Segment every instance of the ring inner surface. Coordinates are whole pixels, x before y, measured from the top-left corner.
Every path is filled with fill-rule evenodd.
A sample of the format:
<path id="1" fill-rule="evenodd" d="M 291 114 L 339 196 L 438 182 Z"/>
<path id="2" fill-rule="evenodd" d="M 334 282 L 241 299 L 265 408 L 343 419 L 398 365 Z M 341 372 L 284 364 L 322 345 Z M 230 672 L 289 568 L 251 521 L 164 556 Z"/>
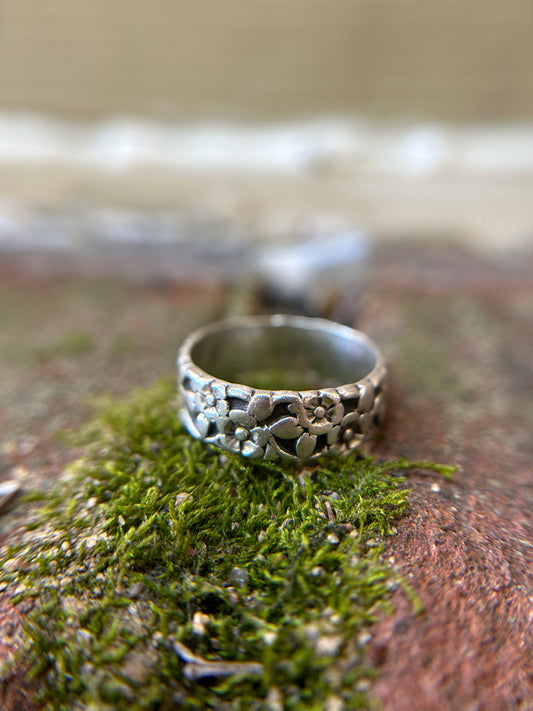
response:
<path id="1" fill-rule="evenodd" d="M 275 390 L 305 390 L 332 387 L 359 381 L 371 372 L 376 364 L 376 354 L 365 342 L 334 331 L 329 332 L 318 328 L 300 328 L 293 326 L 282 326 L 257 325 L 253 326 L 233 326 L 207 335 L 193 345 L 190 358 L 205 372 L 219 379 L 260 389 Z"/>

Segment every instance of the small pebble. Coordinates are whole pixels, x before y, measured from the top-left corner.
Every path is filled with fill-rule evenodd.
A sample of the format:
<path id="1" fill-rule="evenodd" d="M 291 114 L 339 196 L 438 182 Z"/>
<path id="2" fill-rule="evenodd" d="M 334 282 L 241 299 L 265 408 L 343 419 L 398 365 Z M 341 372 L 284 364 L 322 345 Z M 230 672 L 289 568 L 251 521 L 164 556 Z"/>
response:
<path id="1" fill-rule="evenodd" d="M 438 493 L 442 490 L 441 489 L 438 483 L 435 482 L 431 484 L 431 491 Z"/>
<path id="2" fill-rule="evenodd" d="M 245 569 L 236 567 L 231 570 L 230 575 L 230 580 L 232 584 L 239 588 L 245 587 L 248 582 L 249 578 L 249 572 Z"/>
<path id="3" fill-rule="evenodd" d="M 180 506 L 191 497 L 191 494 L 186 492 L 182 492 L 178 494 L 177 493 L 175 500 L 175 506 L 178 507 Z"/>
<path id="4" fill-rule="evenodd" d="M 325 711 L 343 711 L 345 707 L 344 700 L 340 697 L 336 695 L 333 696 L 329 696 L 326 701 Z"/>
<path id="5" fill-rule="evenodd" d="M 365 631 L 359 634 L 357 639 L 359 647 L 364 647 L 368 645 L 372 638 L 371 634 Z"/>
<path id="6" fill-rule="evenodd" d="M 123 594 L 126 598 L 134 600 L 140 597 L 144 590 L 145 590 L 145 586 L 143 582 L 139 581 L 132 585 L 128 588 L 126 590 Z"/>
<path id="7" fill-rule="evenodd" d="M 320 566 L 315 566 L 311 569 L 310 574 L 314 577 L 320 577 L 324 575 L 324 569 Z"/>
<path id="8" fill-rule="evenodd" d="M 311 622 L 304 625 L 303 629 L 306 636 L 309 641 L 315 641 L 319 639 L 320 635 L 320 629 L 316 623 Z"/>
<path id="9" fill-rule="evenodd" d="M 126 656 L 122 662 L 120 672 L 124 676 L 136 683 L 141 684 L 146 682 L 152 670 L 154 662 L 151 656 L 134 651 L 130 651 Z"/>
<path id="10" fill-rule="evenodd" d="M 63 612 L 67 615 L 78 615 L 83 608 L 83 603 L 79 599 L 72 595 L 68 595 L 62 598 L 62 608 Z"/>
<path id="11" fill-rule="evenodd" d="M 329 494 L 328 495 L 331 500 L 336 501 L 342 500 L 342 499 L 341 495 L 337 492 L 334 491 Z"/>
<path id="12" fill-rule="evenodd" d="M 338 536 L 332 533 L 329 533 L 327 537 L 327 542 L 331 545 L 338 545 L 339 541 L 340 540 Z"/>
<path id="13" fill-rule="evenodd" d="M 84 628 L 76 630 L 76 636 L 81 643 L 88 645 L 92 642 L 93 638 L 94 640 L 94 635 L 88 630 Z"/>
<path id="14" fill-rule="evenodd" d="M 228 594 L 229 592 L 228 599 L 229 603 L 235 605 L 239 603 L 240 602 L 240 598 L 238 593 L 235 588 L 228 588 Z"/>
<path id="15" fill-rule="evenodd" d="M 371 686 L 371 684 L 370 680 L 366 679 L 361 679 L 356 683 L 355 687 L 357 691 L 363 693 L 368 692 Z"/>
<path id="16" fill-rule="evenodd" d="M 210 619 L 209 615 L 206 614 L 199 611 L 194 613 L 192 620 L 192 630 L 194 634 L 201 636 L 205 635 L 206 631 L 206 625 L 209 623 Z"/>
<path id="17" fill-rule="evenodd" d="M 277 637 L 277 636 L 276 632 L 268 630 L 267 630 L 263 632 L 262 637 L 264 643 L 269 646 L 273 644 Z"/>
<path id="18" fill-rule="evenodd" d="M 318 655 L 327 656 L 333 656 L 337 655 L 342 644 L 342 637 L 339 635 L 327 635 L 319 638 L 315 644 L 315 648 Z"/>
<path id="19" fill-rule="evenodd" d="M 266 708 L 270 711 L 283 711 L 284 705 L 284 701 L 282 693 L 278 687 L 273 686 L 269 688 L 268 692 L 265 699 L 266 704 Z"/>

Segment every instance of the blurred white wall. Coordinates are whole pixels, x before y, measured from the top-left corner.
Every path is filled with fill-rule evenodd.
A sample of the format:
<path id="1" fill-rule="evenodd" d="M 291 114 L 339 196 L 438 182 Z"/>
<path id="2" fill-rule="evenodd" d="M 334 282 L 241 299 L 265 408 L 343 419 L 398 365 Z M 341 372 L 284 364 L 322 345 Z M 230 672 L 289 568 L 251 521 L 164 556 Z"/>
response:
<path id="1" fill-rule="evenodd" d="M 65 214 L 71 220 L 102 224 L 94 215 L 114 214 L 113 224 L 138 212 L 207 219 L 225 226 L 225 234 L 244 240 L 287 240 L 310 229 L 331 233 L 362 229 L 372 240 L 441 237 L 499 250 L 531 245 L 533 234 L 533 41 L 532 5 L 527 1 L 467 0 L 433 3 L 421 0 L 155 0 L 72 2 L 68 0 L 4 0 L 0 8 L 0 245 L 57 241 L 56 228 L 32 230 L 36 215 Z M 65 233 L 63 240 L 89 239 L 92 227 Z M 155 238 L 147 226 L 145 239 Z"/>
<path id="2" fill-rule="evenodd" d="M 86 117 L 123 113 L 170 118 L 242 117 L 275 118 L 299 117 L 329 112 L 466 120 L 495 120 L 533 118 L 533 83 L 530 79 L 533 62 L 533 7 L 528 0 L 448 0 L 439 3 L 426 0 L 145 0 L 73 2 L 69 0 L 3 0 L 0 7 L 0 106 L 12 109 L 28 109 Z"/>

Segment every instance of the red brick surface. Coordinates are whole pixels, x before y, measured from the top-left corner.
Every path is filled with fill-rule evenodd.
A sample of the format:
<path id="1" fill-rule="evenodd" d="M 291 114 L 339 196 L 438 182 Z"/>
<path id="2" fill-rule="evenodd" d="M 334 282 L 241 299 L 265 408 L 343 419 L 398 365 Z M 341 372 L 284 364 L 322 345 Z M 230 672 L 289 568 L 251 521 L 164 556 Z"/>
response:
<path id="1" fill-rule="evenodd" d="M 425 609 L 417 616 L 400 589 L 395 595 L 396 611 L 375 626 L 369 656 L 381 669 L 374 691 L 388 711 L 496 710 L 533 708 L 533 608 L 532 585 L 533 557 L 533 281 L 529 265 L 496 267 L 455 255 L 445 258 L 387 267 L 368 294 L 361 325 L 372 331 L 388 352 L 392 368 L 393 384 L 387 436 L 378 453 L 453 462 L 461 467 L 451 483 L 414 475 L 409 510 L 386 546 L 386 555 L 419 597 Z"/>
<path id="2" fill-rule="evenodd" d="M 531 573 L 533 569 L 533 259 L 494 264 L 451 250 L 403 250 L 379 255 L 364 292 L 352 303 L 358 326 L 374 337 L 385 351 L 391 370 L 391 394 L 386 434 L 376 453 L 381 457 L 404 455 L 411 459 L 431 459 L 460 466 L 453 481 L 415 473 L 408 478 L 412 491 L 408 510 L 386 545 L 387 558 L 420 599 L 424 609 L 417 615 L 401 587 L 392 595 L 396 610 L 372 627 L 368 657 L 380 670 L 373 690 L 387 711 L 492 711 L 533 708 L 533 610 Z M 115 285 L 106 291 L 93 280 L 22 284 L 13 276 L 2 281 L 3 299 L 17 305 L 17 318 L 4 315 L 0 355 L 4 374 L 4 410 L 0 413 L 5 435 L 0 475 L 8 479 L 16 466 L 27 489 L 45 486 L 72 454 L 53 440 L 53 429 L 83 418 L 87 412 L 83 397 L 71 396 L 109 390 L 118 394 L 172 369 L 176 343 L 193 324 L 219 316 L 226 300 L 223 291 L 169 286 L 163 288 Z M 87 353 L 51 355 L 46 349 L 31 351 L 32 344 L 64 344 L 64 334 L 81 325 L 94 341 Z M 18 683 L 9 678 L 0 687 L 0 707 L 7 710 L 29 708 Z M 17 615 L 4 600 L 0 602 L 0 626 L 4 643 L 7 631 L 18 627 Z M 23 506 L 0 518 L 1 540 L 21 522 Z M 36 439 L 28 454 L 23 439 L 30 434 Z M 109 332 L 124 334 L 118 345 Z M 11 651 L 3 642 L 0 655 Z M 13 359 L 16 344 L 23 350 Z"/>

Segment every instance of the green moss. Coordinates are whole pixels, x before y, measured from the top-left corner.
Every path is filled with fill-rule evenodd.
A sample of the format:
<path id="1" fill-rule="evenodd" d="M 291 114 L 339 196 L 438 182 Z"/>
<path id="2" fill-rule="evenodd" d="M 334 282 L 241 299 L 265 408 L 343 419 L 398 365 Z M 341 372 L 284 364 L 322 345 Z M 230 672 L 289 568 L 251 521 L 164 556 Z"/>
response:
<path id="1" fill-rule="evenodd" d="M 363 661 L 363 631 L 398 580 L 380 558 L 379 537 L 391 534 L 394 519 L 405 509 L 408 492 L 399 473 L 418 464 L 404 461 L 330 460 L 303 470 L 272 464 L 254 464 L 226 456 L 189 439 L 176 419 L 172 384 L 167 382 L 137 393 L 123 404 L 109 403 L 81 435 L 86 450 L 62 486 L 49 499 L 39 521 L 1 561 L 5 580 L 18 587 L 21 597 L 34 596 L 38 605 L 27 623 L 31 672 L 42 680 L 42 695 L 47 709 L 232 709 L 352 709 L 369 707 L 367 681 L 374 673 Z M 422 462 L 422 466 L 444 472 L 446 468 Z M 215 669 L 209 662 L 226 663 Z"/>

